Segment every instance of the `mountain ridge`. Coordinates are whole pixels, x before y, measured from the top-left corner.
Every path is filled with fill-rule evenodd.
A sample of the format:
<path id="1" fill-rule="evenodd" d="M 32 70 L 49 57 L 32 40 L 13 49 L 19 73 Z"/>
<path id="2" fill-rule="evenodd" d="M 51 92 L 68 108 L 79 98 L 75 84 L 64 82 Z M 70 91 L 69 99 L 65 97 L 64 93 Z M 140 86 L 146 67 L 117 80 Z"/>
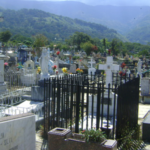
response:
<path id="1" fill-rule="evenodd" d="M 4 22 L 0 22 L 0 31 L 7 30 L 7 29 L 11 31 L 14 35 L 17 34 L 21 34 L 25 36 L 30 36 L 40 33 L 38 34 L 43 34 L 49 38 L 49 39 L 54 40 L 56 36 L 59 40 L 63 41 L 77 31 L 79 32 L 83 32 L 89 35 L 93 38 L 97 38 L 96 37 L 100 39 L 104 38 L 108 38 L 108 40 L 112 40 L 114 38 L 122 39 L 123 41 L 127 41 L 127 39 L 117 33 L 117 31 L 108 28 L 102 25 L 94 23 L 90 23 L 77 19 L 73 19 L 52 14 L 41 10 L 31 9 L 23 9 L 15 11 L 16 10 L 10 10 L 4 9 L 6 10 L 1 9 L 0 11 L 3 12 L 4 20 Z"/>
<path id="2" fill-rule="evenodd" d="M 100 24 L 101 24 L 107 27 L 115 30 L 119 33 L 127 37 L 128 39 L 130 33 L 130 41 L 134 42 L 138 41 L 136 39 L 138 35 L 139 34 L 136 34 L 135 30 L 141 30 L 141 27 L 143 27 L 143 24 L 140 28 L 140 21 L 148 15 L 150 14 L 150 6 L 119 6 L 103 5 L 93 6 L 85 4 L 80 2 L 70 1 L 57 2 L 51 1 L 23 1 L 13 0 L 13 2 L 10 0 L 1 0 L 0 2 L 0 6 L 2 6 L 1 4 L 6 7 L 10 9 L 28 8 L 37 9 L 52 13 L 53 14 L 59 15 L 67 17 L 74 19 L 79 19 L 84 21 L 89 22 Z M 146 39 L 143 37 L 146 35 L 144 35 L 146 31 L 140 34 L 142 34 L 143 39 L 140 39 L 139 43 L 146 44 Z M 145 28 L 150 27 L 150 24 L 146 24 L 148 25 L 145 25 Z M 135 34 L 132 34 L 134 30 Z M 150 41 L 150 39 L 147 40 Z"/>

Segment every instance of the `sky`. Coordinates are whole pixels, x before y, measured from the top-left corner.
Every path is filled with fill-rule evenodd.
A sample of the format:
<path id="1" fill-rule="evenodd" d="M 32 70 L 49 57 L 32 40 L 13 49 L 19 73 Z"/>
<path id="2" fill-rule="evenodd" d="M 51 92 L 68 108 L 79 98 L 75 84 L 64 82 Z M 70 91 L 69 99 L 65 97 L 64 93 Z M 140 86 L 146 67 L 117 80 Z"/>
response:
<path id="1" fill-rule="evenodd" d="M 150 0 L 36 0 L 39 1 L 78 1 L 86 4 L 93 5 L 108 5 L 123 6 L 121 5 L 126 6 L 150 6 Z"/>

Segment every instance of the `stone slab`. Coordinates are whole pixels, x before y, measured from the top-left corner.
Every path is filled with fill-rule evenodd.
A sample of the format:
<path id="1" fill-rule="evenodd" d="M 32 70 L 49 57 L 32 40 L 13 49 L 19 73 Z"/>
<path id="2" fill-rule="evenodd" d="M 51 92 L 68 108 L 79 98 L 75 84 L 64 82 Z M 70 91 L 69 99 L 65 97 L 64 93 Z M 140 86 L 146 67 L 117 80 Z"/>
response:
<path id="1" fill-rule="evenodd" d="M 0 83 L 4 83 L 4 60 L 0 60 Z"/>
<path id="2" fill-rule="evenodd" d="M 0 86 L 0 94 L 4 94 L 7 90 L 7 85 L 5 83 L 1 83 Z"/>
<path id="3" fill-rule="evenodd" d="M 3 150 L 35 150 L 35 117 L 33 114 L 29 113 L 25 114 L 23 114 L 14 116 L 6 117 L 0 119 L 0 149 Z"/>

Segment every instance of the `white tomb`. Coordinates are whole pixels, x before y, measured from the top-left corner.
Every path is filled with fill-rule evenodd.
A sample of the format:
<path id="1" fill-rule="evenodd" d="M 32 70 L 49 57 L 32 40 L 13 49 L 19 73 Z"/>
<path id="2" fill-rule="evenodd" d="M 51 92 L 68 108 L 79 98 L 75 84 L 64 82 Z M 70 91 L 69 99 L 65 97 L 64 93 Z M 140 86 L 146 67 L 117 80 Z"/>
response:
<path id="1" fill-rule="evenodd" d="M 99 70 L 105 70 L 106 74 L 106 87 L 108 87 L 108 84 L 112 84 L 112 72 L 120 71 L 119 70 L 119 65 L 113 64 L 113 57 L 111 56 L 107 56 L 106 64 L 100 64 L 99 66 Z"/>
<path id="2" fill-rule="evenodd" d="M 8 58 L 8 57 L 4 55 L 0 55 L 0 94 L 5 93 L 7 91 L 7 87 L 5 82 L 4 81 L 4 60 L 7 60 Z"/>
<path id="3" fill-rule="evenodd" d="M 96 70 L 93 66 L 94 63 L 95 65 L 95 61 L 93 61 L 92 57 L 90 62 L 87 62 L 90 64 L 90 68 L 88 69 L 88 73 L 90 76 L 92 72 L 92 75 L 95 75 Z"/>
<path id="4" fill-rule="evenodd" d="M 49 56 L 48 52 L 46 48 L 45 47 L 42 51 L 42 54 L 40 58 L 39 57 L 39 62 L 41 69 L 41 75 L 40 80 L 48 79 L 50 76 L 48 72 L 48 66 L 49 60 Z"/>
<path id="5" fill-rule="evenodd" d="M 109 83 L 111 88 L 112 80 L 112 72 L 120 71 L 119 70 L 119 65 L 113 64 L 113 58 L 112 56 L 108 56 L 107 59 L 106 64 L 100 64 L 99 67 L 100 70 L 105 70 L 106 74 L 106 88 L 108 88 L 108 85 Z M 117 110 L 117 97 L 116 93 L 115 95 L 114 94 L 110 89 L 110 94 L 109 96 L 110 100 L 109 111 L 109 115 L 112 116 L 113 116 L 114 111 L 114 107 L 116 108 L 115 113 Z M 107 114 L 108 103 L 107 105 L 108 100 L 106 101 L 106 105 L 104 101 L 103 111 L 103 115 L 106 116 Z M 94 95 L 94 113 L 98 112 L 97 111 L 97 95 Z M 92 107 L 91 109 L 92 103 L 92 95 L 90 95 L 89 98 L 89 114 L 93 113 L 92 112 Z M 104 99 L 108 99 L 108 94 L 108 90 L 105 90 L 104 97 Z M 115 96 L 116 101 L 116 106 L 114 106 L 114 98 Z M 102 107 L 100 110 L 102 111 Z"/>
<path id="6" fill-rule="evenodd" d="M 21 70 L 21 74 L 22 72 L 21 76 L 21 80 L 22 84 L 27 86 L 31 85 L 35 85 L 36 81 L 36 69 L 34 69 L 35 64 L 34 63 L 31 59 L 32 54 L 31 53 L 31 52 L 28 54 L 29 56 L 28 62 L 27 60 L 24 64 L 24 68 L 22 69 Z"/>

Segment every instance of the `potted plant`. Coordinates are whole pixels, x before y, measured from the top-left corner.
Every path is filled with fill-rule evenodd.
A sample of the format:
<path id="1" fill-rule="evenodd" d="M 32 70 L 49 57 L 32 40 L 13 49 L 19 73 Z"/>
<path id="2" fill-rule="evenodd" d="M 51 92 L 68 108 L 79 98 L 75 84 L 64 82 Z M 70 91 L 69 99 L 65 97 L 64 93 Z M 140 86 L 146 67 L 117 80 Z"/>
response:
<path id="1" fill-rule="evenodd" d="M 101 143 L 106 140 L 106 135 L 104 134 L 105 133 L 100 130 L 96 130 L 92 129 L 90 130 L 84 130 L 81 132 L 84 136 L 82 137 L 84 137 L 86 142 L 96 142 Z"/>

